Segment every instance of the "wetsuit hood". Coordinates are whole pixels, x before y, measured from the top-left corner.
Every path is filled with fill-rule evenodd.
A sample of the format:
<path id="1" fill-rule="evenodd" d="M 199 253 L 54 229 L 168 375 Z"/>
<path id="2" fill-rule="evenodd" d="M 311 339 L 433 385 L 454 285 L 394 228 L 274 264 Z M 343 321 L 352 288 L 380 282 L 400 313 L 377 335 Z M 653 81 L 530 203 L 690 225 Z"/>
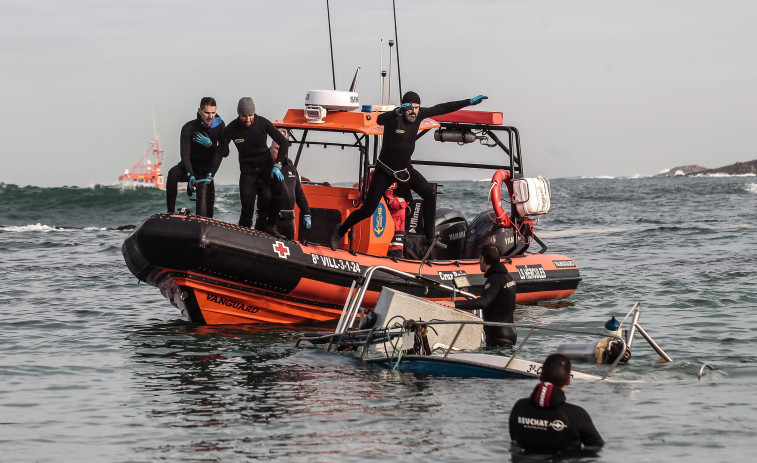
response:
<path id="1" fill-rule="evenodd" d="M 419 104 L 420 106 L 421 101 L 419 96 L 416 92 L 412 91 L 407 91 L 403 96 L 401 101 L 403 104 L 408 103 L 412 103 Z"/>
<path id="2" fill-rule="evenodd" d="M 223 121 L 219 115 L 216 115 L 211 123 L 210 127 L 208 128 L 214 128 L 223 123 Z M 197 120 L 202 127 L 207 127 L 203 121 L 199 113 L 199 111 L 197 115 Z"/>
<path id="3" fill-rule="evenodd" d="M 531 402 L 535 405 L 542 408 L 553 408 L 565 403 L 566 399 L 565 395 L 561 388 L 551 383 L 545 382 L 540 382 L 535 388 L 530 398 Z"/>
<path id="4" fill-rule="evenodd" d="M 499 262 L 498 262 L 493 265 L 486 271 L 484 277 L 488 278 L 494 274 L 500 273 L 501 274 L 505 274 L 509 273 L 507 269 L 504 264 L 505 263 Z"/>

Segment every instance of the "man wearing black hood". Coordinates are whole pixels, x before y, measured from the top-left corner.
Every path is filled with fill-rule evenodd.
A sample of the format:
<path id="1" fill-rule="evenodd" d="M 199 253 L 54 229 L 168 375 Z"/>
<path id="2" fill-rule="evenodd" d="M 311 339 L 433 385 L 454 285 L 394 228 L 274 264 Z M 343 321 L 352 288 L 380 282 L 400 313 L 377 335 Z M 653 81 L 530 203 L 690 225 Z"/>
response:
<path id="1" fill-rule="evenodd" d="M 421 122 L 425 119 L 459 110 L 467 106 L 479 104 L 487 96 L 479 95 L 474 98 L 444 103 L 431 107 L 420 107 L 420 98 L 417 93 L 410 91 L 403 96 L 401 106 L 378 116 L 376 120 L 377 124 L 383 126 L 382 146 L 377 165 L 369 185 L 365 201 L 360 209 L 354 210 L 342 224 L 338 224 L 333 231 L 330 242 L 332 250 L 336 250 L 343 237 L 350 228 L 373 214 L 387 188 L 396 181 L 407 182 L 411 190 L 419 194 L 423 200 L 424 228 L 427 246 L 434 242 L 435 226 L 436 200 L 435 193 L 427 180 L 413 168 L 410 162 Z M 437 242 L 436 246 L 442 248 L 447 246 Z"/>
<path id="2" fill-rule="evenodd" d="M 564 391 L 571 381 L 571 362 L 564 354 L 550 354 L 541 367 L 540 381 L 529 398 L 520 399 L 514 406 L 509 417 L 509 430 L 511 441 L 526 452 L 532 453 L 581 452 L 582 446 L 601 447 L 604 443 L 587 412 L 583 408 L 566 402 Z"/>
<path id="3" fill-rule="evenodd" d="M 186 181 L 188 185 L 188 191 L 191 195 L 197 179 L 209 181 L 207 189 L 207 211 L 208 217 L 213 217 L 214 193 L 214 186 L 212 181 L 224 157 L 228 156 L 229 152 L 227 143 L 218 145 L 226 124 L 216 112 L 217 105 L 215 99 L 211 97 L 202 97 L 195 119 L 188 122 L 182 127 L 180 135 L 180 162 L 169 170 L 166 183 L 166 193 L 167 209 L 168 213 L 174 213 L 179 181 Z"/>
<path id="4" fill-rule="evenodd" d="M 286 158 L 281 168 L 284 179 L 277 195 L 267 199 L 270 203 L 274 203 L 273 210 L 279 210 L 276 225 L 277 232 L 290 240 L 294 239 L 295 229 L 294 221 L 295 217 L 295 205 L 299 207 L 303 225 L 306 229 L 310 229 L 312 225 L 311 211 L 302 187 L 299 173 L 291 160 Z M 261 204 L 264 211 L 272 210 L 270 204 L 266 205 L 266 199 L 258 195 L 258 212 L 260 217 Z M 275 141 L 270 148 L 272 159 L 278 159 L 279 146 Z"/>
<path id="5" fill-rule="evenodd" d="M 514 323 L 514 316 L 516 293 L 515 283 L 504 264 L 500 260 L 499 250 L 495 244 L 488 243 L 482 246 L 480 253 L 480 268 L 486 279 L 481 297 L 470 300 L 461 299 L 455 301 L 454 307 L 463 310 L 483 310 L 483 321 L 509 323 Z M 487 346 L 506 346 L 513 345 L 517 339 L 517 334 L 514 328 L 507 326 L 484 326 L 485 337 Z M 442 301 L 441 304 L 447 306 L 453 306 L 451 302 Z"/>

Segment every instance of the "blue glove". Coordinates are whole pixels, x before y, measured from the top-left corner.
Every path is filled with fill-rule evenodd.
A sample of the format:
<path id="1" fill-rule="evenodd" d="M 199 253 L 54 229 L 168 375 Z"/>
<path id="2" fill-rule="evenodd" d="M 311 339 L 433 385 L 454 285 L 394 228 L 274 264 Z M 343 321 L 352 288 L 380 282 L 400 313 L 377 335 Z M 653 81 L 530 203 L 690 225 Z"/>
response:
<path id="1" fill-rule="evenodd" d="M 201 184 L 209 184 L 213 181 L 212 177 L 212 173 L 207 173 L 206 178 L 197 180 L 193 183 L 195 183 L 194 187 L 195 189 Z"/>
<path id="2" fill-rule="evenodd" d="M 212 143 L 212 141 L 208 137 L 203 134 L 199 132 L 195 132 L 193 139 L 195 142 L 207 148 L 211 147 Z"/>
<path id="3" fill-rule="evenodd" d="M 272 169 L 271 178 L 275 178 L 276 180 L 280 182 L 284 180 L 284 177 L 281 171 L 278 167 L 273 167 Z"/>
<path id="4" fill-rule="evenodd" d="M 404 113 L 412 108 L 412 103 L 404 103 L 396 109 L 397 114 L 400 115 L 404 114 Z"/>
<path id="5" fill-rule="evenodd" d="M 188 176 L 187 187 L 187 192 L 188 196 L 192 196 L 196 188 L 196 179 L 193 175 L 188 173 L 187 176 Z"/>
<path id="6" fill-rule="evenodd" d="M 312 224 L 311 216 L 309 215 L 305 215 L 304 217 L 305 227 L 306 229 L 310 229 Z"/>
<path id="7" fill-rule="evenodd" d="M 485 99 L 488 99 L 488 97 L 483 95 L 478 95 L 470 99 L 470 105 L 476 105 L 480 103 Z"/>

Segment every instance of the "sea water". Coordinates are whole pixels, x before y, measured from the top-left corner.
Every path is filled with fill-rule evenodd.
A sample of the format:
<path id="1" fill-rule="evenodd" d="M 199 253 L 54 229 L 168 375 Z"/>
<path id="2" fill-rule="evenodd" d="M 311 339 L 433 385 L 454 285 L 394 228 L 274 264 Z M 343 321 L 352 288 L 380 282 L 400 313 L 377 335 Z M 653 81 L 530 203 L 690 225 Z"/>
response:
<path id="1" fill-rule="evenodd" d="M 154 287 L 138 283 L 125 266 L 120 248 L 129 231 L 115 229 L 164 210 L 164 192 L 146 188 L 40 188 L 0 184 L 0 309 L 4 324 L 0 338 L 0 461 L 227 461 L 244 460 L 321 462 L 340 461 L 522 461 L 511 449 L 506 421 L 514 401 L 531 393 L 535 381 L 427 377 L 369 367 L 347 357 L 294 346 L 302 331 L 331 329 L 331 325 L 302 327 L 196 326 L 185 321 Z M 657 365 L 657 354 L 637 337 L 631 361 L 604 383 L 574 382 L 567 390 L 568 400 L 587 409 L 607 444 L 596 457 L 583 457 L 585 461 L 752 461 L 757 435 L 757 343 L 753 334 L 757 321 L 757 181 L 755 177 L 679 178 L 553 179 L 551 212 L 539 219 L 536 231 L 552 252 L 567 255 L 579 264 L 583 280 L 576 293 L 565 301 L 517 307 L 516 321 L 543 323 L 551 327 L 600 330 L 611 316 L 622 317 L 636 301 L 642 304 L 642 325 L 675 362 Z M 441 181 L 439 205 L 461 209 L 469 219 L 487 208 L 488 182 Z M 219 186 L 215 218 L 236 223 L 240 206 L 236 186 Z M 180 190 L 180 206 L 193 207 Z"/>

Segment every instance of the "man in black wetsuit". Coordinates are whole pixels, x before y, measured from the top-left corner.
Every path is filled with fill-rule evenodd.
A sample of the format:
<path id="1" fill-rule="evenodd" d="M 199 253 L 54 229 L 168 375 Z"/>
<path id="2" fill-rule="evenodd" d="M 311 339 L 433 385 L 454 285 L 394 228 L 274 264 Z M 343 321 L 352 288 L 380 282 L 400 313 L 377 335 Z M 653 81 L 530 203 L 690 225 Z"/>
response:
<path id="1" fill-rule="evenodd" d="M 240 173 L 239 189 L 242 206 L 239 222 L 240 226 L 251 227 L 256 197 L 258 189 L 268 188 L 276 192 L 282 187 L 281 182 L 285 179 L 280 169 L 287 156 L 289 144 L 283 134 L 267 119 L 262 116 L 255 114 L 255 106 L 251 97 L 244 97 L 239 100 L 238 107 L 238 113 L 239 117 L 229 124 L 223 134 L 223 143 L 227 145 L 233 141 L 239 153 Z M 275 222 L 278 212 L 273 204 L 271 210 L 266 214 L 267 220 L 265 231 L 279 238 L 284 238 L 276 229 Z M 280 146 L 276 162 L 272 160 L 267 141 L 269 136 Z"/>
<path id="2" fill-rule="evenodd" d="M 420 107 L 420 98 L 417 93 L 410 91 L 403 96 L 402 105 L 394 110 L 383 113 L 377 117 L 376 122 L 384 127 L 382 146 L 377 165 L 369 185 L 365 201 L 360 209 L 353 211 L 343 223 L 337 225 L 333 231 L 330 242 L 332 250 L 337 250 L 342 238 L 350 228 L 373 214 L 376 209 L 385 190 L 395 181 L 406 182 L 411 190 L 419 194 L 423 200 L 424 228 L 427 246 L 434 242 L 435 226 L 436 200 L 435 193 L 427 180 L 413 168 L 410 162 L 421 122 L 425 119 L 459 110 L 467 106 L 477 104 L 488 97 L 479 95 L 474 98 L 444 103 L 431 107 Z M 436 246 L 442 248 L 447 246 L 437 242 Z"/>
<path id="3" fill-rule="evenodd" d="M 550 354 L 541 368 L 540 381 L 529 398 L 523 398 L 516 402 L 509 417 L 509 430 L 511 441 L 519 446 L 523 451 L 532 453 L 579 452 L 582 446 L 601 447 L 604 443 L 587 412 L 583 408 L 566 402 L 564 391 L 571 381 L 571 362 L 564 354 Z"/>
<path id="4" fill-rule="evenodd" d="M 166 183 L 166 193 L 167 209 L 168 213 L 174 213 L 179 181 L 187 181 L 189 194 L 194 189 L 197 179 L 204 180 L 210 180 L 207 187 L 207 211 L 208 217 L 213 217 L 214 193 L 214 186 L 212 181 L 224 157 L 228 156 L 228 145 L 220 142 L 225 125 L 221 118 L 216 112 L 217 107 L 215 99 L 211 97 L 205 97 L 201 99 L 196 119 L 189 121 L 182 127 L 180 137 L 180 162 L 169 170 Z"/>
<path id="5" fill-rule="evenodd" d="M 300 177 L 292 161 L 287 156 L 281 168 L 284 179 L 282 183 L 283 188 L 278 189 L 278 195 L 274 195 L 270 200 L 274 204 L 274 208 L 278 210 L 278 217 L 276 223 L 277 231 L 283 235 L 287 239 L 293 239 L 295 229 L 294 222 L 295 214 L 294 210 L 295 204 L 299 207 L 305 228 L 310 229 L 312 225 L 311 213 L 308 202 L 301 185 Z M 279 148 L 278 144 L 274 142 L 270 149 L 272 158 L 277 159 Z M 260 197 L 258 200 L 258 210 L 260 214 L 261 202 Z M 268 207 L 262 206 L 267 209 Z"/>
<path id="6" fill-rule="evenodd" d="M 516 290 L 515 283 L 504 264 L 500 260 L 499 248 L 493 243 L 487 243 L 481 247 L 480 268 L 486 279 L 481 297 L 470 300 L 461 299 L 455 301 L 454 307 L 463 310 L 474 310 L 483 309 L 483 321 L 510 323 L 514 322 L 513 316 L 516 304 Z M 487 346 L 504 346 L 513 345 L 517 339 L 517 334 L 514 328 L 501 326 L 484 326 L 485 337 Z M 452 302 L 442 301 L 442 305 L 452 306 Z"/>

